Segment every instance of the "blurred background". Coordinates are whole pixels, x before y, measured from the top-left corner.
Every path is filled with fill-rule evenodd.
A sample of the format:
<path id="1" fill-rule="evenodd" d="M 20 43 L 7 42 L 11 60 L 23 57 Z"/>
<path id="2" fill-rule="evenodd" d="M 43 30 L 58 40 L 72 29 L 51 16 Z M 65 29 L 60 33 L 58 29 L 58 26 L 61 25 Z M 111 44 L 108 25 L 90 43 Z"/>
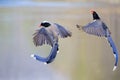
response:
<path id="1" fill-rule="evenodd" d="M 91 21 L 92 21 L 92 16 L 90 13 L 90 9 L 97 11 L 100 16 L 102 19 L 108 26 L 111 31 L 113 39 L 118 49 L 119 52 L 120 50 L 120 30 L 120 0 L 65 0 L 0 0 L 0 56 L 0 80 L 116 80 L 120 79 L 120 61 L 117 70 L 113 72 L 112 70 L 115 62 L 112 50 L 109 45 L 106 39 L 104 38 L 100 38 L 95 36 L 89 35 L 83 32 L 78 30 L 75 25 L 77 24 L 84 25 Z M 34 53 L 42 56 L 45 57 L 49 54 L 51 48 L 47 45 L 45 45 L 41 47 L 35 47 L 32 40 L 33 34 L 39 27 L 37 26 L 41 23 L 40 22 L 45 20 L 58 23 L 64 26 L 73 33 L 71 38 L 61 39 L 60 37 L 59 43 L 59 47 L 60 51 L 56 58 L 54 62 L 48 65 L 46 65 L 31 58 L 30 55 Z"/>

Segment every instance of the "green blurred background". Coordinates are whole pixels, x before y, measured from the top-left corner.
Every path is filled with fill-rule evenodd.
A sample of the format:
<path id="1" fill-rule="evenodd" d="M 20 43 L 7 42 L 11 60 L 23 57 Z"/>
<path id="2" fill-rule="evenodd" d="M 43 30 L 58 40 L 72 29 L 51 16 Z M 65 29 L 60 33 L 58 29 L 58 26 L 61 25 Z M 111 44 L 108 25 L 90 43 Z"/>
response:
<path id="1" fill-rule="evenodd" d="M 119 52 L 120 50 L 120 30 L 120 0 L 65 0 L 13 0 L 0 0 L 0 55 L 0 80 L 119 80 L 120 78 L 120 71 L 119 64 L 117 70 L 113 72 L 112 70 L 114 65 L 114 57 L 111 49 L 106 39 L 104 38 L 100 38 L 95 36 L 89 35 L 83 32 L 78 30 L 75 25 L 77 24 L 84 25 L 89 22 L 92 21 L 92 16 L 90 13 L 90 9 L 97 11 L 99 15 L 100 15 L 102 19 L 108 26 L 111 31 L 113 39 L 118 49 Z M 60 51 L 56 58 L 54 62 L 48 65 L 44 65 L 43 63 L 36 61 L 29 56 L 34 53 L 35 53 L 44 57 L 48 55 L 50 51 L 50 46 L 46 45 L 45 45 L 41 47 L 35 47 L 33 43 L 32 37 L 34 37 L 32 35 L 38 27 L 38 26 L 42 20 L 43 21 L 45 20 L 58 23 L 64 26 L 69 29 L 72 33 L 72 37 L 71 38 L 61 39 L 60 37 L 59 44 Z"/>

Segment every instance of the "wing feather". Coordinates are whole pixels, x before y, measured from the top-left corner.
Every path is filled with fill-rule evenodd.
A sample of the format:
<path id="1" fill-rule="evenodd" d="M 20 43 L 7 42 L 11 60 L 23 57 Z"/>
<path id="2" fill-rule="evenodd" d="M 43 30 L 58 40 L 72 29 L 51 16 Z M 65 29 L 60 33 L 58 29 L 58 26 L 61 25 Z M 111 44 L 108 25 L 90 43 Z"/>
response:
<path id="1" fill-rule="evenodd" d="M 106 34 L 106 30 L 104 27 L 106 27 L 106 26 L 103 27 L 103 23 L 101 21 L 101 25 L 100 22 L 96 21 L 95 21 L 93 22 L 92 22 L 83 27 L 82 28 L 86 33 L 98 36 L 105 36 Z"/>
<path id="2" fill-rule="evenodd" d="M 56 23 L 54 23 L 56 26 L 59 32 L 59 35 L 63 38 L 65 38 L 69 36 L 70 38 L 71 36 L 71 32 L 66 29 L 62 26 Z"/>
<path id="3" fill-rule="evenodd" d="M 33 41 L 36 46 L 42 46 L 44 44 L 48 44 L 52 46 L 53 46 L 53 41 L 49 34 L 45 28 L 42 28 L 38 30 L 33 34 L 34 38 L 33 36 Z"/>

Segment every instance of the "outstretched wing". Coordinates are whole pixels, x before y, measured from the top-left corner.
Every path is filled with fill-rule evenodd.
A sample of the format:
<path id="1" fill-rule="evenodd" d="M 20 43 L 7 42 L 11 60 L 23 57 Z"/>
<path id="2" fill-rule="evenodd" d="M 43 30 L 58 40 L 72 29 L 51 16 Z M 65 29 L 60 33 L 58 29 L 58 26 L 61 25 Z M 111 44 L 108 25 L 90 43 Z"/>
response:
<path id="1" fill-rule="evenodd" d="M 33 40 L 34 44 L 37 46 L 42 46 L 44 44 L 48 44 L 52 46 L 53 46 L 53 41 L 49 34 L 45 28 L 42 28 L 38 30 L 32 35 L 34 35 Z"/>
<path id="2" fill-rule="evenodd" d="M 62 26 L 56 23 L 54 23 L 56 26 L 58 30 L 59 34 L 62 38 L 65 38 L 69 36 L 70 38 L 72 34 L 71 33 L 71 32 L 66 29 Z"/>
<path id="3" fill-rule="evenodd" d="M 107 36 L 107 39 L 113 51 L 113 53 L 115 58 L 115 62 L 114 66 L 113 71 L 117 68 L 118 62 L 118 51 L 113 41 L 111 36 L 109 36 L 111 35 Z"/>
<path id="4" fill-rule="evenodd" d="M 50 62 L 54 61 L 55 58 L 57 54 L 58 50 L 58 43 L 55 43 L 52 48 L 50 53 L 48 57 L 44 58 L 35 54 L 33 54 L 30 56 L 37 60 L 43 62 L 47 64 L 52 63 Z"/>
<path id="5" fill-rule="evenodd" d="M 102 37 L 100 36 L 106 36 L 106 29 L 107 27 L 103 22 L 99 21 L 95 21 L 93 22 L 92 22 L 83 27 L 82 26 L 83 31 L 87 32 L 86 33 L 94 35 Z"/>

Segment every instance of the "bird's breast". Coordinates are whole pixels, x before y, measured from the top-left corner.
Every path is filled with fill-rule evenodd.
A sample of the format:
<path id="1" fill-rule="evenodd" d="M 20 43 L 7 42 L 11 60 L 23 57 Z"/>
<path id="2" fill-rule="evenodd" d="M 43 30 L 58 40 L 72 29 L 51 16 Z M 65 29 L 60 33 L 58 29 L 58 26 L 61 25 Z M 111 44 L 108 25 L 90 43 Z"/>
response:
<path id="1" fill-rule="evenodd" d="M 58 37 L 58 32 L 56 28 L 54 27 L 48 27 L 47 30 L 49 34 L 55 38 L 56 37 Z"/>

